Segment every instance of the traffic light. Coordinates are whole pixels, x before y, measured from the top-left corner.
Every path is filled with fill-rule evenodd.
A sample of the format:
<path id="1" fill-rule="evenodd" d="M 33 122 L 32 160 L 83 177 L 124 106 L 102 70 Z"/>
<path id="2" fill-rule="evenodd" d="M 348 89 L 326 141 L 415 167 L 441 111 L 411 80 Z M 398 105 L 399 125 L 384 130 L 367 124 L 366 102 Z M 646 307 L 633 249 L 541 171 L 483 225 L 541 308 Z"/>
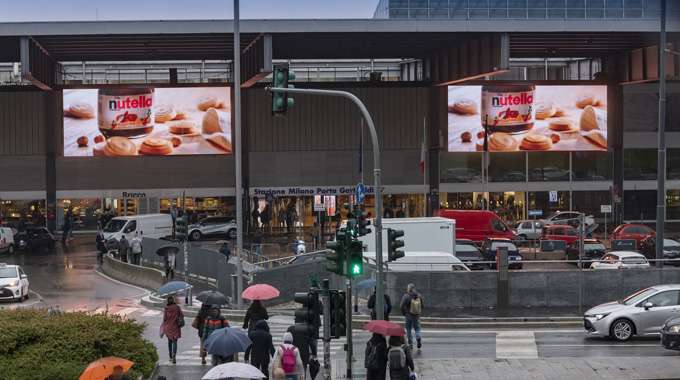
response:
<path id="1" fill-rule="evenodd" d="M 360 209 L 358 209 L 356 213 L 357 222 L 358 226 L 358 235 L 360 236 L 364 236 L 368 234 L 369 233 L 368 226 L 370 225 L 370 221 L 367 217 L 367 213 Z"/>
<path id="2" fill-rule="evenodd" d="M 388 261 L 394 261 L 400 258 L 404 257 L 405 253 L 399 249 L 404 247 L 404 241 L 399 239 L 404 236 L 404 230 L 396 230 L 388 228 L 387 232 L 388 234 Z"/>
<path id="3" fill-rule="evenodd" d="M 295 324 L 294 327 L 296 333 L 300 334 L 304 334 L 309 336 L 313 336 L 316 329 L 316 322 L 319 318 L 318 314 L 319 306 L 319 299 L 317 291 L 310 291 L 305 293 L 301 292 L 295 293 L 294 297 L 295 303 L 300 303 L 302 307 L 295 310 L 294 315 Z"/>
<path id="4" fill-rule="evenodd" d="M 344 266 L 346 258 L 346 249 L 345 242 L 346 236 L 344 230 L 339 230 L 336 234 L 336 241 L 327 241 L 326 246 L 327 250 L 326 255 L 326 271 L 328 271 L 340 275 L 344 275 Z"/>
<path id="5" fill-rule="evenodd" d="M 331 338 L 337 339 L 346 335 L 346 294 L 344 291 L 334 290 L 330 290 L 330 297 L 331 325 L 330 332 Z"/>
<path id="6" fill-rule="evenodd" d="M 175 233 L 176 239 L 182 241 L 186 240 L 188 235 L 188 219 L 186 215 L 183 215 L 183 216 L 176 218 L 176 222 Z"/>
<path id="7" fill-rule="evenodd" d="M 351 278 L 356 277 L 363 274 L 363 242 L 356 240 L 352 240 L 349 245 L 348 266 L 348 271 L 347 276 Z"/>
<path id="8" fill-rule="evenodd" d="M 294 107 L 294 99 L 288 96 L 288 92 L 272 92 L 272 112 L 274 115 L 286 113 L 288 108 Z M 293 86 L 288 84 L 290 80 L 295 80 L 295 75 L 286 67 L 275 67 L 273 72 L 272 83 L 272 88 L 292 88 Z"/>

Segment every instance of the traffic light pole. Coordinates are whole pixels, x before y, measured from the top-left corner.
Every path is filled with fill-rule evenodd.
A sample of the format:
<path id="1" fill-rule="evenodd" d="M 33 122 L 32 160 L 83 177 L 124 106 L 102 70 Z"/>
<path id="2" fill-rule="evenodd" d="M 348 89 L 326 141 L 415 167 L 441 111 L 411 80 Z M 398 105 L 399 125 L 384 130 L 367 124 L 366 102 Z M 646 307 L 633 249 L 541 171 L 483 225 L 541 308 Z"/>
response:
<path id="1" fill-rule="evenodd" d="M 348 99 L 354 103 L 360 110 L 369 128 L 373 149 L 375 205 L 376 216 L 374 225 L 375 237 L 377 275 L 376 290 L 376 311 L 378 320 L 384 320 L 384 292 L 383 269 L 382 230 L 382 201 L 380 152 L 378 136 L 373 120 L 365 105 L 360 99 L 350 92 L 333 90 L 290 88 L 267 87 L 266 90 L 277 93 L 294 93 L 313 95 L 341 97 Z"/>
<path id="2" fill-rule="evenodd" d="M 331 323 L 330 294 L 329 292 L 330 288 L 328 279 L 323 279 L 321 297 L 323 309 L 323 361 L 324 365 L 323 378 L 325 380 L 331 380 L 331 363 L 330 359 L 331 355 L 330 351 L 331 337 Z"/>
<path id="3" fill-rule="evenodd" d="M 346 343 L 347 347 L 346 352 L 346 379 L 352 379 L 353 351 L 352 326 L 352 278 L 348 277 L 346 280 L 346 295 L 345 299 L 346 319 Z M 348 272 L 350 264 L 348 259 L 347 266 Z"/>

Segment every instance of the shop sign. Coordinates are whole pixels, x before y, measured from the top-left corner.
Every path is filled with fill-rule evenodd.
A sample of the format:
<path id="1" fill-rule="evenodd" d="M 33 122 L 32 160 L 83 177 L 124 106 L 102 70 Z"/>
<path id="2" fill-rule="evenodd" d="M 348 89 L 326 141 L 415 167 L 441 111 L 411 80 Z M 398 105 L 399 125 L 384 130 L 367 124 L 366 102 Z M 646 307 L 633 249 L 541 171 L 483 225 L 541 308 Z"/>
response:
<path id="1" fill-rule="evenodd" d="M 559 202 L 558 201 L 558 192 L 556 191 L 550 191 L 549 194 L 549 201 L 553 203 Z"/>
<path id="2" fill-rule="evenodd" d="M 601 205 L 601 213 L 612 213 L 612 206 L 610 205 Z"/>
<path id="3" fill-rule="evenodd" d="M 145 192 L 129 192 L 123 191 L 122 193 L 122 197 L 125 198 L 146 198 L 147 196 Z"/>
<path id="4" fill-rule="evenodd" d="M 529 210 L 528 214 L 529 214 L 530 217 L 541 217 L 543 215 L 543 211 L 541 210 Z"/>
<path id="5" fill-rule="evenodd" d="M 356 188 L 353 186 L 344 186 L 336 187 L 321 186 L 317 187 L 299 187 L 277 188 L 252 188 L 252 195 L 258 197 L 262 197 L 299 196 L 328 195 L 351 195 L 356 194 Z M 364 186 L 365 192 L 367 194 L 374 194 L 374 186 Z"/>

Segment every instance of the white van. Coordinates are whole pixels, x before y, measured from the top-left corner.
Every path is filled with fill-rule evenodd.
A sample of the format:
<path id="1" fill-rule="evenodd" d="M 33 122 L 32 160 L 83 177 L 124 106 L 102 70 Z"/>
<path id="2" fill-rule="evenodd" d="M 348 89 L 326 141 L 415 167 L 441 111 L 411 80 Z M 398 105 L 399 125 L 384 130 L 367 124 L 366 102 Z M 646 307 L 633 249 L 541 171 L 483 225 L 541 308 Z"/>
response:
<path id="1" fill-rule="evenodd" d="M 103 231 L 105 241 L 114 240 L 119 242 L 123 234 L 128 241 L 134 238 L 136 232 L 141 232 L 143 237 L 158 239 L 172 235 L 172 216 L 169 214 L 145 214 L 132 216 L 116 217 L 111 219 L 104 228 Z"/>
<path id="2" fill-rule="evenodd" d="M 13 254 L 15 250 L 14 236 L 12 228 L 6 227 L 0 227 L 0 252 L 5 253 Z"/>
<path id="3" fill-rule="evenodd" d="M 458 258 L 447 252 L 424 252 L 405 252 L 405 256 L 393 262 L 387 263 L 387 255 L 384 255 L 383 262 L 386 263 L 389 271 L 402 272 L 437 272 L 470 271 L 470 269 Z M 365 252 L 364 257 L 369 258 L 370 262 L 374 263 L 375 257 L 375 252 Z"/>

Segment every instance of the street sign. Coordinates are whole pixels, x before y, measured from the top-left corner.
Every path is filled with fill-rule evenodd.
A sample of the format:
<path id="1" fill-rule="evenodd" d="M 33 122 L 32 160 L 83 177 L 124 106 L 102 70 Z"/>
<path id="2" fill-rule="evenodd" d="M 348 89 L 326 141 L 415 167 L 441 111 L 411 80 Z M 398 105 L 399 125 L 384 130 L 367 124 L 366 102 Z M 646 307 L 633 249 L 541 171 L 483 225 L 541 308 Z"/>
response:
<path id="1" fill-rule="evenodd" d="M 611 245 L 611 249 L 613 250 L 634 251 L 637 249 L 636 244 L 637 246 L 637 241 L 633 239 L 615 239 L 617 240 L 612 240 Z"/>
<path id="2" fill-rule="evenodd" d="M 541 217 L 543 215 L 543 211 L 541 210 L 529 210 L 528 215 L 529 213 L 529 217 Z"/>
<path id="3" fill-rule="evenodd" d="M 366 192 L 366 188 L 364 184 L 360 182 L 360 183 L 357 184 L 355 191 L 357 202 L 357 203 L 362 204 L 364 201 Z"/>
<path id="4" fill-rule="evenodd" d="M 601 213 L 612 213 L 612 206 L 610 205 L 601 205 Z"/>
<path id="5" fill-rule="evenodd" d="M 555 203 L 558 202 L 558 192 L 556 191 L 550 191 L 549 194 L 549 200 L 551 203 Z"/>
<path id="6" fill-rule="evenodd" d="M 322 212 L 326 210 L 326 206 L 324 202 L 324 197 L 320 195 L 315 195 L 314 200 L 313 207 L 313 211 L 316 212 Z"/>

